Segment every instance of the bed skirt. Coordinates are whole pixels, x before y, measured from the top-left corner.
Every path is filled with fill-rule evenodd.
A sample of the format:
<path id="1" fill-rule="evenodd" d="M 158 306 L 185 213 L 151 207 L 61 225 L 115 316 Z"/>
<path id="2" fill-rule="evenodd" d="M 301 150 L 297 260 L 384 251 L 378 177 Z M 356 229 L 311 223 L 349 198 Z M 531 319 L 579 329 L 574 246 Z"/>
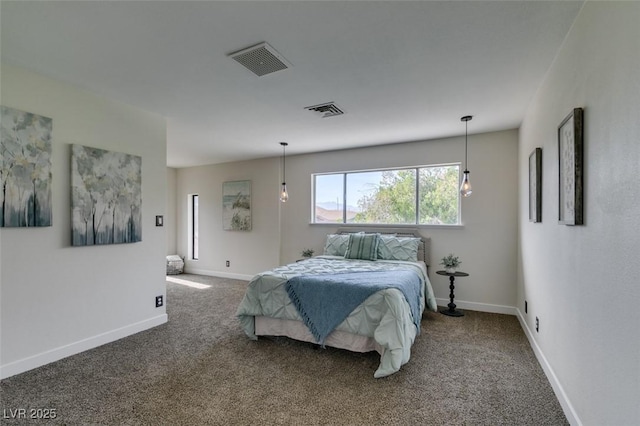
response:
<path id="1" fill-rule="evenodd" d="M 299 321 L 284 319 L 279 319 L 263 316 L 255 316 L 255 332 L 256 336 L 285 336 L 296 340 L 313 343 L 317 343 L 313 336 L 305 324 Z M 384 348 L 380 345 L 371 337 L 362 336 L 339 330 L 335 330 L 326 337 L 325 345 L 336 348 L 362 353 L 374 351 L 382 355 L 384 354 Z"/>

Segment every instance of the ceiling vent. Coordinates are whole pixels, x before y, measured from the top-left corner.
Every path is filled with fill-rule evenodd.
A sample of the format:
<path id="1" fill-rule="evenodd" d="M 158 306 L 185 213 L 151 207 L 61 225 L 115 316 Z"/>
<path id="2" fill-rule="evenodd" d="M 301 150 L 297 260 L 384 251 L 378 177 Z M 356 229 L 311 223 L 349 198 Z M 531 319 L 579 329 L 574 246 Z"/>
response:
<path id="1" fill-rule="evenodd" d="M 326 103 L 313 106 L 305 107 L 305 109 L 320 114 L 322 118 L 332 117 L 334 116 L 343 115 L 344 111 L 333 102 L 328 102 L 330 103 Z"/>
<path id="2" fill-rule="evenodd" d="M 265 42 L 258 44 L 230 54 L 228 55 L 258 76 L 261 76 L 292 67 L 291 64 L 278 53 L 275 49 Z"/>

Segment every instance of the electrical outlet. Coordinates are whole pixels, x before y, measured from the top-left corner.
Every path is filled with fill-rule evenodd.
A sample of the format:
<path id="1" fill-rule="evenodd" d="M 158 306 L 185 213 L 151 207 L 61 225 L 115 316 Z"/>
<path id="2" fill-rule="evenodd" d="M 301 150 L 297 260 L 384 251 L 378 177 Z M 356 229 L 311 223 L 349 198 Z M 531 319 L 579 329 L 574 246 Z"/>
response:
<path id="1" fill-rule="evenodd" d="M 163 305 L 163 296 L 161 295 L 155 297 L 156 308 L 164 306 Z"/>
<path id="2" fill-rule="evenodd" d="M 230 267 L 230 262 L 228 259 L 226 262 L 226 267 Z"/>
<path id="3" fill-rule="evenodd" d="M 535 329 L 536 327 L 536 332 L 539 332 L 539 319 L 536 315 L 536 320 L 535 325 L 536 323 Z"/>
<path id="4" fill-rule="evenodd" d="M 525 301 L 524 307 L 525 313 L 528 313 L 528 304 L 526 300 Z"/>

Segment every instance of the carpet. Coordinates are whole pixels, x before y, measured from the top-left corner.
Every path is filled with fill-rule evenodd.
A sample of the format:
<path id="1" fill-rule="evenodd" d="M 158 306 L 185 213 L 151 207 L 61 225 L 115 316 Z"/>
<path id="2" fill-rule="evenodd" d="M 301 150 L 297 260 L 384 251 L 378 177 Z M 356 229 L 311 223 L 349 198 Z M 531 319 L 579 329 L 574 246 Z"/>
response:
<path id="1" fill-rule="evenodd" d="M 380 359 L 377 353 L 360 354 L 332 348 L 320 349 L 315 345 L 283 338 L 262 338 L 253 342 L 243 334 L 235 317 L 235 311 L 246 289 L 244 281 L 184 274 L 167 278 L 167 308 L 169 322 L 157 327 L 7 379 L 0 382 L 0 413 L 3 424 L 214 425 L 318 425 L 322 424 L 353 425 L 562 425 L 569 424 L 515 316 L 466 311 L 464 317 L 454 318 L 429 312 L 422 319 L 422 332 L 416 339 L 410 360 L 398 373 L 383 379 L 372 378 Z M 23 409 L 55 409 L 56 418 L 51 420 L 9 419 L 10 410 Z"/>

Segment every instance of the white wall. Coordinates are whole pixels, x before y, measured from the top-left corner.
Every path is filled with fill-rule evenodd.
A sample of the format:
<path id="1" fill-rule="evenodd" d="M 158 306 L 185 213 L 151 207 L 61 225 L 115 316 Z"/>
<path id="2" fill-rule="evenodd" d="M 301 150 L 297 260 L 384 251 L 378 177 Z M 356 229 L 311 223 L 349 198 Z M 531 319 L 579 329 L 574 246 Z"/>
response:
<path id="1" fill-rule="evenodd" d="M 167 255 L 172 255 L 177 253 L 177 215 L 178 211 L 177 198 L 177 170 L 174 168 L 167 168 L 166 213 L 164 220 L 164 226 L 166 230 L 167 240 Z"/>
<path id="2" fill-rule="evenodd" d="M 311 225 L 311 173 L 460 162 L 464 156 L 464 137 L 286 157 L 286 177 L 291 200 L 284 204 L 278 203 L 277 194 L 279 185 L 280 163 L 279 158 L 178 169 L 178 250 L 181 255 L 187 254 L 187 194 L 198 193 L 200 197 L 200 230 L 201 240 L 199 261 L 187 261 L 187 271 L 249 279 L 255 273 L 298 259 L 303 248 L 313 248 L 317 254 L 322 253 L 326 234 L 335 231 L 335 226 Z M 452 251 L 461 256 L 464 270 L 470 273 L 470 277 L 460 281 L 456 293 L 459 307 L 515 314 L 516 290 L 517 217 L 517 165 L 518 153 L 517 130 L 469 136 L 469 165 L 474 194 L 462 201 L 462 218 L 465 226 L 454 228 L 423 228 L 421 233 L 432 237 L 434 271 L 440 258 Z M 222 231 L 221 189 L 223 180 L 252 180 L 254 228 L 250 233 Z M 448 279 L 431 273 L 436 297 L 448 302 Z M 232 260 L 230 269 L 223 266 L 226 259 Z"/>
<path id="3" fill-rule="evenodd" d="M 442 269 L 437 264 L 442 257 L 452 252 L 462 257 L 461 269 L 469 273 L 471 277 L 458 280 L 456 288 L 456 303 L 459 307 L 498 312 L 513 313 L 516 297 L 517 207 L 517 163 L 518 153 L 517 130 L 469 135 L 469 166 L 471 181 L 474 191 L 471 197 L 462 199 L 462 227 L 457 229 L 421 228 L 421 234 L 432 237 L 432 270 Z M 459 162 L 464 161 L 464 136 L 456 138 L 443 139 L 287 157 L 286 177 L 291 200 L 282 206 L 282 261 L 287 263 L 299 258 L 302 249 L 308 247 L 322 254 L 326 234 L 335 231 L 337 227 L 329 225 L 311 225 L 311 173 L 317 173 Z M 449 283 L 447 278 L 431 273 L 430 277 L 433 284 L 436 297 L 448 303 Z M 473 120 L 481 120 L 480 113 Z"/>
<path id="4" fill-rule="evenodd" d="M 519 260 L 518 305 L 534 344 L 552 378 L 570 419 L 574 424 L 597 425 L 637 425 L 640 421 L 640 288 L 638 280 L 640 276 L 640 205 L 636 181 L 640 160 L 640 2 L 588 2 L 584 6 L 537 95 L 529 108 L 520 131 L 520 173 L 519 230 L 521 243 Z M 557 127 L 573 107 L 584 107 L 585 222 L 583 226 L 568 227 L 557 223 L 558 190 Z M 528 223 L 528 156 L 535 147 L 543 148 L 543 223 Z M 540 318 L 540 331 L 536 334 L 534 324 L 536 316 Z M 524 299 L 529 303 L 529 314 L 524 314 Z"/>
<path id="5" fill-rule="evenodd" d="M 166 126 L 163 118 L 125 105 L 106 100 L 22 69 L 3 65 L 1 71 L 2 105 L 53 118 L 52 186 L 53 206 L 53 226 L 40 228 L 0 228 L 1 265 L 0 316 L 1 320 L 0 377 L 6 377 L 154 326 L 167 321 L 165 308 L 155 308 L 155 295 L 165 295 L 165 228 L 155 228 L 155 214 L 165 214 L 166 160 Z M 78 144 L 142 156 L 142 243 L 84 247 L 70 247 L 70 144 Z"/>
<path id="6" fill-rule="evenodd" d="M 279 265 L 279 256 L 280 236 L 279 232 L 278 171 L 278 161 L 274 158 L 180 169 L 177 169 L 178 241 L 177 244 L 178 254 L 186 257 L 185 268 L 186 272 L 243 279 L 248 279 L 255 274 Z M 252 230 L 248 232 L 240 231 L 224 231 L 222 219 L 222 186 L 224 181 L 250 180 L 252 189 Z M 199 194 L 199 260 L 193 260 L 188 258 L 188 200 L 190 194 Z M 225 260 L 230 260 L 230 267 L 225 266 Z"/>

